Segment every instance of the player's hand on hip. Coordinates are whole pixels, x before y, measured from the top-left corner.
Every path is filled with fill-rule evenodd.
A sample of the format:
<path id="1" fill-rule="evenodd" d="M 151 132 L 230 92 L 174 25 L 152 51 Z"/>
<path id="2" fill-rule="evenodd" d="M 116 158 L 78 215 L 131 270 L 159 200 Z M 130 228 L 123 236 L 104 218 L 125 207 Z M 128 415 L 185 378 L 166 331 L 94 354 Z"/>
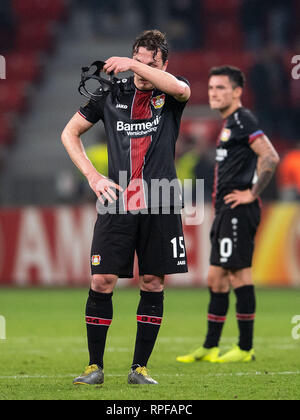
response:
<path id="1" fill-rule="evenodd" d="M 255 197 L 252 193 L 250 189 L 246 189 L 248 190 L 239 191 L 241 190 L 235 190 L 230 193 L 224 197 L 224 200 L 225 204 L 231 204 L 231 209 L 233 209 L 240 205 L 247 204 L 249 204 L 255 201 L 257 197 Z"/>
<path id="2" fill-rule="evenodd" d="M 122 192 L 123 188 L 117 184 L 105 177 L 99 174 L 96 174 L 88 178 L 89 184 L 92 190 L 94 191 L 98 198 L 101 203 L 104 204 L 104 198 L 108 200 L 109 203 L 113 203 L 113 201 L 116 201 L 118 197 L 117 196 L 114 190 L 118 190 Z"/>
<path id="3" fill-rule="evenodd" d="M 125 72 L 131 70 L 132 59 L 125 57 L 112 57 L 108 59 L 107 58 L 105 66 L 103 68 L 104 72 L 108 74 L 109 74 L 113 72 L 115 75 L 119 73 Z"/>

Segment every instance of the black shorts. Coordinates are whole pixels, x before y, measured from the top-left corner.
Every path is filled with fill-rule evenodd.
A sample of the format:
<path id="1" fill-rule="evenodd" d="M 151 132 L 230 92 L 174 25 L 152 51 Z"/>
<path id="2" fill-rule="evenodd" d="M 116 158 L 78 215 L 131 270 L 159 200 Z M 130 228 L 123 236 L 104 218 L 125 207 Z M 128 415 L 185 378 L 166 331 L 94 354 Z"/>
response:
<path id="1" fill-rule="evenodd" d="M 257 201 L 248 205 L 241 205 L 234 209 L 228 209 L 216 214 L 210 236 L 212 248 L 211 250 L 210 265 L 219 266 L 228 269 L 237 270 L 251 267 L 254 249 L 254 241 L 256 232 L 260 222 L 261 209 Z"/>
<path id="2" fill-rule="evenodd" d="M 188 272 L 185 244 L 184 240 L 181 216 L 180 214 L 169 214 L 171 215 L 160 214 L 155 215 L 149 214 L 138 214 L 134 215 L 129 213 L 127 214 L 111 214 L 99 215 L 95 225 L 91 253 L 91 270 L 92 274 L 114 274 L 121 278 L 132 278 L 134 265 L 135 251 L 137 255 L 139 267 L 139 275 L 154 275 L 161 276 L 166 274 L 183 273 Z"/>

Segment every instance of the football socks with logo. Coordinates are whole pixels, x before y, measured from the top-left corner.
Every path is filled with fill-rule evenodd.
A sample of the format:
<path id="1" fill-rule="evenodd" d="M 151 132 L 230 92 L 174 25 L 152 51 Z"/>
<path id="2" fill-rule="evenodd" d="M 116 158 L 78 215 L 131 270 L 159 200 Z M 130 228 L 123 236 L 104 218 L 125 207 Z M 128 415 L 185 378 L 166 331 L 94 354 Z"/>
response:
<path id="1" fill-rule="evenodd" d="M 97 365 L 103 369 L 103 358 L 107 333 L 109 327 L 112 321 L 113 313 L 112 297 L 114 293 L 99 293 L 90 289 L 86 307 L 86 324 L 87 330 L 88 346 L 90 357 L 89 365 Z"/>
<path id="2" fill-rule="evenodd" d="M 209 348 L 218 347 L 224 324 L 226 320 L 226 316 L 228 311 L 229 305 L 229 293 L 214 293 L 210 288 L 210 301 L 208 311 L 208 331 L 204 345 L 205 348 Z"/>
<path id="3" fill-rule="evenodd" d="M 237 300 L 236 309 L 236 313 L 239 329 L 240 335 L 239 342 L 239 346 L 241 350 L 247 351 L 251 350 L 253 346 L 253 342 L 254 326 L 256 306 L 255 287 L 253 286 L 244 286 L 239 288 L 235 289 L 235 292 Z"/>
<path id="4" fill-rule="evenodd" d="M 163 317 L 163 310 L 164 292 L 151 292 L 141 291 L 140 294 L 141 297 L 137 312 L 137 332 L 134 356 L 133 361 L 132 368 L 135 368 L 137 365 L 142 366 L 147 366 L 147 363 L 153 350 Z"/>

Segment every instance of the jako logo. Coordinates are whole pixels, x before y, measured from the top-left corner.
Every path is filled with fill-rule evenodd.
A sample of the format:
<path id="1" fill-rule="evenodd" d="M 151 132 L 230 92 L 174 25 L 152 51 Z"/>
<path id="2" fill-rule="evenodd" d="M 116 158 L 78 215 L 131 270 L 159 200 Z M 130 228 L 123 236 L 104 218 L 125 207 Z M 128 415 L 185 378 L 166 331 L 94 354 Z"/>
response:
<path id="1" fill-rule="evenodd" d="M 6 61 L 4 56 L 0 56 L 0 79 L 6 79 Z"/>
<path id="2" fill-rule="evenodd" d="M 292 71 L 292 75 L 293 79 L 298 80 L 300 79 L 300 55 L 299 55 L 292 57 L 292 64 L 296 64 Z"/>
<path id="3" fill-rule="evenodd" d="M 6 321 L 4 317 L 0 315 L 0 340 L 5 340 L 6 338 Z"/>

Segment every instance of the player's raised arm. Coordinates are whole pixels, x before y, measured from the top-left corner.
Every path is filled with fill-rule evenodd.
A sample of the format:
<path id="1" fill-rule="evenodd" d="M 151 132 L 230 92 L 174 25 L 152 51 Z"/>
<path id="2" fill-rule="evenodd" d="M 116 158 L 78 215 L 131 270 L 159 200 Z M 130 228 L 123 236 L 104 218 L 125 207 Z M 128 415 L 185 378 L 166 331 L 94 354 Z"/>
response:
<path id="1" fill-rule="evenodd" d="M 251 191 L 254 196 L 257 197 L 262 193 L 272 179 L 273 175 L 278 164 L 280 160 L 279 156 L 274 147 L 266 135 L 262 135 L 255 140 L 250 146 L 253 151 L 257 154 L 258 158 L 257 166 L 258 178 Z"/>
<path id="2" fill-rule="evenodd" d="M 124 57 L 112 57 L 107 60 L 104 69 L 107 73 L 113 72 L 116 74 L 127 71 L 133 71 L 138 79 L 140 83 L 148 82 L 157 89 L 172 96 L 177 100 L 181 102 L 185 102 L 189 100 L 191 93 L 190 87 L 185 82 L 178 79 L 170 73 L 166 72 L 167 62 L 161 67 L 160 64 L 162 64 L 159 54 L 157 58 L 152 57 L 151 61 L 147 60 L 150 55 L 143 54 L 143 50 L 141 48 L 139 52 L 133 59 Z"/>
<path id="3" fill-rule="evenodd" d="M 104 203 L 102 195 L 111 203 L 118 198 L 115 193 L 111 188 L 122 190 L 122 188 L 108 179 L 104 176 L 98 173 L 86 154 L 84 147 L 81 140 L 81 136 L 91 128 L 93 124 L 84 119 L 78 112 L 73 117 L 62 132 L 61 140 L 71 159 L 76 166 L 87 179 L 91 188 L 95 193 L 101 202 Z"/>
<path id="4" fill-rule="evenodd" d="M 165 36 L 157 30 L 152 31 L 145 31 L 141 36 L 137 38 L 133 46 L 133 51 L 132 58 L 122 57 L 112 57 L 107 60 L 103 70 L 108 73 L 114 72 L 115 75 L 121 72 L 133 71 L 134 75 L 134 82 L 136 87 L 140 90 L 152 90 L 155 88 L 173 97 L 180 102 L 187 102 L 191 95 L 191 90 L 187 83 L 178 79 L 174 76 L 166 71 L 168 66 L 168 53 L 169 55 L 168 45 Z M 154 35 L 158 44 L 154 47 L 153 40 Z"/>

